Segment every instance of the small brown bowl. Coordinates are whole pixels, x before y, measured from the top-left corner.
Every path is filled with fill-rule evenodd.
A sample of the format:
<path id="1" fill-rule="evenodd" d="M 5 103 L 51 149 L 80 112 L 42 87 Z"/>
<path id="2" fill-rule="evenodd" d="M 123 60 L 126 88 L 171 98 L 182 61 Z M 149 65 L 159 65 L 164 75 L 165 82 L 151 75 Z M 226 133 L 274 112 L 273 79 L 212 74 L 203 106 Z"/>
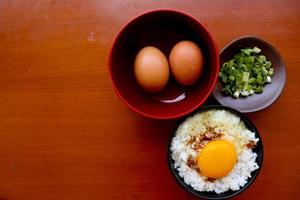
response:
<path id="1" fill-rule="evenodd" d="M 254 36 L 244 36 L 234 40 L 227 45 L 223 48 L 220 54 L 220 63 L 221 65 L 234 57 L 234 55 L 238 53 L 240 49 L 250 47 L 250 48 L 257 47 L 261 49 L 261 54 L 266 56 L 267 60 L 270 60 L 274 69 L 274 74 L 272 78 L 272 82 L 265 85 L 263 93 L 259 94 L 254 94 L 250 96 L 246 97 L 241 97 L 237 99 L 230 96 L 225 96 L 221 90 L 223 86 L 219 79 L 214 90 L 213 95 L 218 102 L 223 105 L 231 107 L 244 113 L 248 113 L 258 111 L 266 108 L 276 101 L 279 97 L 282 92 L 285 85 L 286 79 L 286 71 L 284 62 L 282 57 L 278 51 L 270 44 L 262 39 Z"/>

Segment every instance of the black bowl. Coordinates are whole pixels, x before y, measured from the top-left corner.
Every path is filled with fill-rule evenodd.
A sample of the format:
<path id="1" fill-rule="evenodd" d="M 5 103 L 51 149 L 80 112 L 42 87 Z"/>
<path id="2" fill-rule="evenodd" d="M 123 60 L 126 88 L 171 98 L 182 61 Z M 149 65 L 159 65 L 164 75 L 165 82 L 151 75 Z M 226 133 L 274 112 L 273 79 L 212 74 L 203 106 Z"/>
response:
<path id="1" fill-rule="evenodd" d="M 176 132 L 176 129 L 174 132 L 171 137 L 169 144 L 168 151 L 168 164 L 170 169 L 173 176 L 179 184 L 180 185 L 188 192 L 194 195 L 195 196 L 206 199 L 214 200 L 225 199 L 235 196 L 246 190 L 254 181 L 258 175 L 262 167 L 263 161 L 263 146 L 261 138 L 258 131 L 255 126 L 245 115 L 238 111 L 232 108 L 220 105 L 212 105 L 210 106 L 206 106 L 202 107 L 195 112 L 191 116 L 194 114 L 213 109 L 224 110 L 228 111 L 240 117 L 240 118 L 244 123 L 247 128 L 251 131 L 255 133 L 255 136 L 260 139 L 259 140 L 256 146 L 253 150 L 257 155 L 256 162 L 259 166 L 259 168 L 251 173 L 251 178 L 248 178 L 247 183 L 243 187 L 236 191 L 229 190 L 223 193 L 219 194 L 218 194 L 214 192 L 200 192 L 195 190 L 189 185 L 184 182 L 183 178 L 180 177 L 177 170 L 174 166 L 174 160 L 172 159 L 170 147 Z"/>

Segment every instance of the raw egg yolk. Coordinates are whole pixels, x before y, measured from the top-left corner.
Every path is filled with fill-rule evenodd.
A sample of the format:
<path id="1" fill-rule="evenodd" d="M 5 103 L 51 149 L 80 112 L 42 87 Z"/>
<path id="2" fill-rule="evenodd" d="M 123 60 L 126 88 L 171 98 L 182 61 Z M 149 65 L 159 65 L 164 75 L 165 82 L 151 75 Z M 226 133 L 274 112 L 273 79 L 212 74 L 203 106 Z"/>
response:
<path id="1" fill-rule="evenodd" d="M 231 171 L 235 164 L 237 160 L 237 156 L 236 151 L 233 145 L 229 142 L 225 140 L 215 140 L 217 141 L 212 141 L 205 145 L 203 149 L 200 153 L 197 159 L 197 163 L 200 170 L 204 176 L 212 178 L 220 178 L 225 176 Z"/>

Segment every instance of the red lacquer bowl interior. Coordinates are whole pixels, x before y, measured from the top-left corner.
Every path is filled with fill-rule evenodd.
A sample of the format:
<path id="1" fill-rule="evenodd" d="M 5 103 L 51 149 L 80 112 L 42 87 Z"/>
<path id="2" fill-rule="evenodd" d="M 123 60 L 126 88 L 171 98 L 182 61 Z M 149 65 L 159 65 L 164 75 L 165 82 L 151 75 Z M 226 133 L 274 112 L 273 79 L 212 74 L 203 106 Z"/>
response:
<path id="1" fill-rule="evenodd" d="M 191 112 L 203 104 L 211 93 L 216 83 L 219 69 L 219 57 L 217 48 L 212 37 L 202 24 L 189 15 L 178 11 L 170 10 L 155 10 L 140 15 L 132 20 L 121 29 L 114 41 L 111 50 L 109 60 L 109 74 L 114 89 L 117 94 L 125 104 L 138 113 L 144 116 L 156 119 L 172 119 L 181 117 Z M 205 63 L 204 66 L 204 72 L 198 81 L 193 85 L 188 87 L 184 87 L 176 83 L 171 75 L 167 85 L 163 90 L 158 93 L 150 93 L 145 91 L 140 87 L 135 78 L 133 69 L 135 57 L 139 50 L 146 46 L 154 46 L 160 49 L 165 55 L 168 58 L 171 49 L 175 44 L 182 40 L 190 40 L 198 44 L 203 51 Z"/>

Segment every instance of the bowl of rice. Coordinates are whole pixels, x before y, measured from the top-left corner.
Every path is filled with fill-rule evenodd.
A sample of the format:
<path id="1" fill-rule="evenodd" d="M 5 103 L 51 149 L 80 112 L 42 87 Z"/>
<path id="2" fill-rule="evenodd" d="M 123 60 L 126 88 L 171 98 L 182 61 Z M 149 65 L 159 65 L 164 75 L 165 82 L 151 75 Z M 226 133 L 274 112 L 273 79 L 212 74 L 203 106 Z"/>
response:
<path id="1" fill-rule="evenodd" d="M 170 139 L 168 151 L 168 162 L 170 170 L 176 181 L 188 192 L 198 197 L 206 199 L 225 199 L 235 196 L 243 191 L 251 185 L 259 173 L 263 162 L 263 145 L 258 131 L 252 122 L 242 113 L 232 108 L 220 105 L 201 107 L 199 110 L 185 119 L 180 124 Z"/>

